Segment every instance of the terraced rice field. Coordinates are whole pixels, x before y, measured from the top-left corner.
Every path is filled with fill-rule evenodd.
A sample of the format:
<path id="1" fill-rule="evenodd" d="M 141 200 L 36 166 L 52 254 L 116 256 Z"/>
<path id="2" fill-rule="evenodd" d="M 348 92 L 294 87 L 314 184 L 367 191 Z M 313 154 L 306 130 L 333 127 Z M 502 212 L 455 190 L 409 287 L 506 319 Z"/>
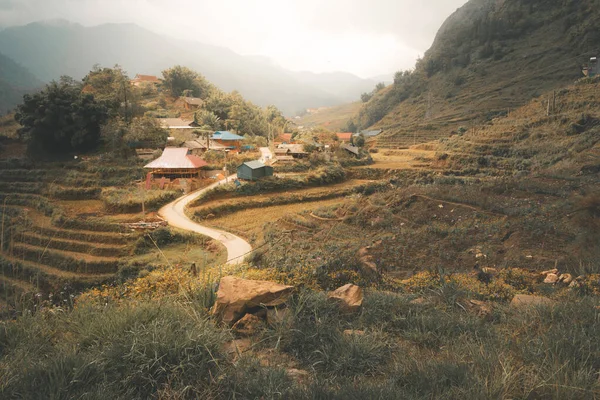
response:
<path id="1" fill-rule="evenodd" d="M 4 305 L 18 304 L 23 297 L 35 293 L 50 293 L 68 290 L 80 290 L 91 285 L 101 284 L 112 279 L 117 271 L 121 260 L 131 255 L 134 242 L 139 235 L 120 231 L 117 225 L 102 224 L 88 219 L 82 214 L 68 213 L 69 217 L 55 218 L 65 211 L 61 204 L 64 198 L 77 198 L 84 201 L 70 200 L 69 212 L 76 209 L 75 203 L 92 202 L 95 208 L 100 204 L 94 198 L 100 180 L 97 174 L 80 171 L 66 171 L 59 169 L 12 168 L 9 164 L 3 164 L 0 173 L 0 217 L 4 230 L 0 247 L 0 297 Z"/>

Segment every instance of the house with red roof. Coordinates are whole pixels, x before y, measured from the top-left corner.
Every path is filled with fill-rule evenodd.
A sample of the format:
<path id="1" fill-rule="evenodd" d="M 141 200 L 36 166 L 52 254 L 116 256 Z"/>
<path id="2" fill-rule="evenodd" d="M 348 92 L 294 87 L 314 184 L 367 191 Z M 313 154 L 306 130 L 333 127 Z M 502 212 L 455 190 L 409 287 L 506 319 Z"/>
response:
<path id="1" fill-rule="evenodd" d="M 166 147 L 159 158 L 144 166 L 145 169 L 150 169 L 153 177 L 182 178 L 193 178 L 200 177 L 201 168 L 209 164 L 200 157 L 190 154 L 189 148 Z"/>
<path id="2" fill-rule="evenodd" d="M 336 135 L 341 143 L 350 143 L 352 137 L 352 133 L 348 132 L 344 132 L 346 133 L 336 133 Z"/>
<path id="3" fill-rule="evenodd" d="M 139 86 L 144 83 L 148 83 L 156 85 L 160 84 L 161 80 L 157 77 L 152 75 L 147 75 L 137 74 L 134 79 L 131 80 L 131 84 L 135 86 Z"/>

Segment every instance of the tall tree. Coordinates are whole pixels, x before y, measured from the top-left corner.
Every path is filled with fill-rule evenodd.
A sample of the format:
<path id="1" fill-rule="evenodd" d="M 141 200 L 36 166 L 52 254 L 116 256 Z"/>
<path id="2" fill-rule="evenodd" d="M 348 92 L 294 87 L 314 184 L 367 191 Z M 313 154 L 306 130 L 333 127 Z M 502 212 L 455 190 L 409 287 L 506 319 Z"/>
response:
<path id="1" fill-rule="evenodd" d="M 108 118 L 107 107 L 97 102 L 92 94 L 82 92 L 82 84 L 64 76 L 59 82 L 53 81 L 43 90 L 32 95 L 25 95 L 23 104 L 18 107 L 14 118 L 23 126 L 18 133 L 28 144 L 29 151 L 35 153 L 67 154 L 73 152 L 83 152 L 94 150 L 99 144 L 101 126 Z"/>
<path id="2" fill-rule="evenodd" d="M 185 92 L 187 96 L 197 97 L 204 99 L 208 97 L 214 89 L 213 85 L 207 81 L 205 77 L 190 69 L 179 65 L 162 71 L 163 79 L 163 86 L 172 96 L 177 97 L 182 96 Z"/>
<path id="3" fill-rule="evenodd" d="M 111 116 L 119 116 L 129 121 L 137 114 L 141 114 L 141 108 L 139 104 L 140 95 L 138 90 L 130 85 L 130 80 L 125 71 L 118 65 L 112 68 L 105 68 L 95 65 L 93 68 L 83 80 L 83 92 L 93 94 L 96 100 L 106 106 Z"/>

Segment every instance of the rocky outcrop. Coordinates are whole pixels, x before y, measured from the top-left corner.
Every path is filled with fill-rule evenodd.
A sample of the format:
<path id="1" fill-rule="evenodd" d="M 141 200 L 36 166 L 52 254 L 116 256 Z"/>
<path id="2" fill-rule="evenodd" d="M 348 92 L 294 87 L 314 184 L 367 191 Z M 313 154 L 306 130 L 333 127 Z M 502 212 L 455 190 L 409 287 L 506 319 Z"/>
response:
<path id="1" fill-rule="evenodd" d="M 217 295 L 217 299 L 212 311 L 213 315 L 225 324 L 232 325 L 247 313 L 251 313 L 260 308 L 281 306 L 285 303 L 293 291 L 295 287 L 288 286 L 266 281 L 260 281 L 248 280 L 232 276 L 226 276 L 221 279 Z"/>
<path id="2" fill-rule="evenodd" d="M 341 311 L 350 313 L 358 311 L 362 305 L 363 299 L 363 293 L 361 288 L 352 284 L 348 284 L 343 286 L 328 294 L 328 299 L 335 302 L 339 304 Z"/>

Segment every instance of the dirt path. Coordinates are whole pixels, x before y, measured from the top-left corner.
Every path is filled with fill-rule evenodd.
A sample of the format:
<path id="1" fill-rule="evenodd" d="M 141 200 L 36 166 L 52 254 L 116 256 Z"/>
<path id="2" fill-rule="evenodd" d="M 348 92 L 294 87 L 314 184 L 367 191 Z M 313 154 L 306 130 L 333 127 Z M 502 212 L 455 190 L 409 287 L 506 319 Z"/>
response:
<path id="1" fill-rule="evenodd" d="M 251 245 L 240 237 L 224 231 L 203 226 L 194 222 L 186 216 L 185 211 L 186 206 L 205 192 L 217 186 L 225 183 L 225 180 L 223 180 L 190 194 L 184 196 L 165 206 L 159 210 L 159 214 L 172 226 L 204 235 L 221 242 L 227 248 L 227 264 L 239 264 L 243 262 L 245 255 L 252 251 Z M 227 180 L 231 182 L 238 177 L 232 174 Z"/>

